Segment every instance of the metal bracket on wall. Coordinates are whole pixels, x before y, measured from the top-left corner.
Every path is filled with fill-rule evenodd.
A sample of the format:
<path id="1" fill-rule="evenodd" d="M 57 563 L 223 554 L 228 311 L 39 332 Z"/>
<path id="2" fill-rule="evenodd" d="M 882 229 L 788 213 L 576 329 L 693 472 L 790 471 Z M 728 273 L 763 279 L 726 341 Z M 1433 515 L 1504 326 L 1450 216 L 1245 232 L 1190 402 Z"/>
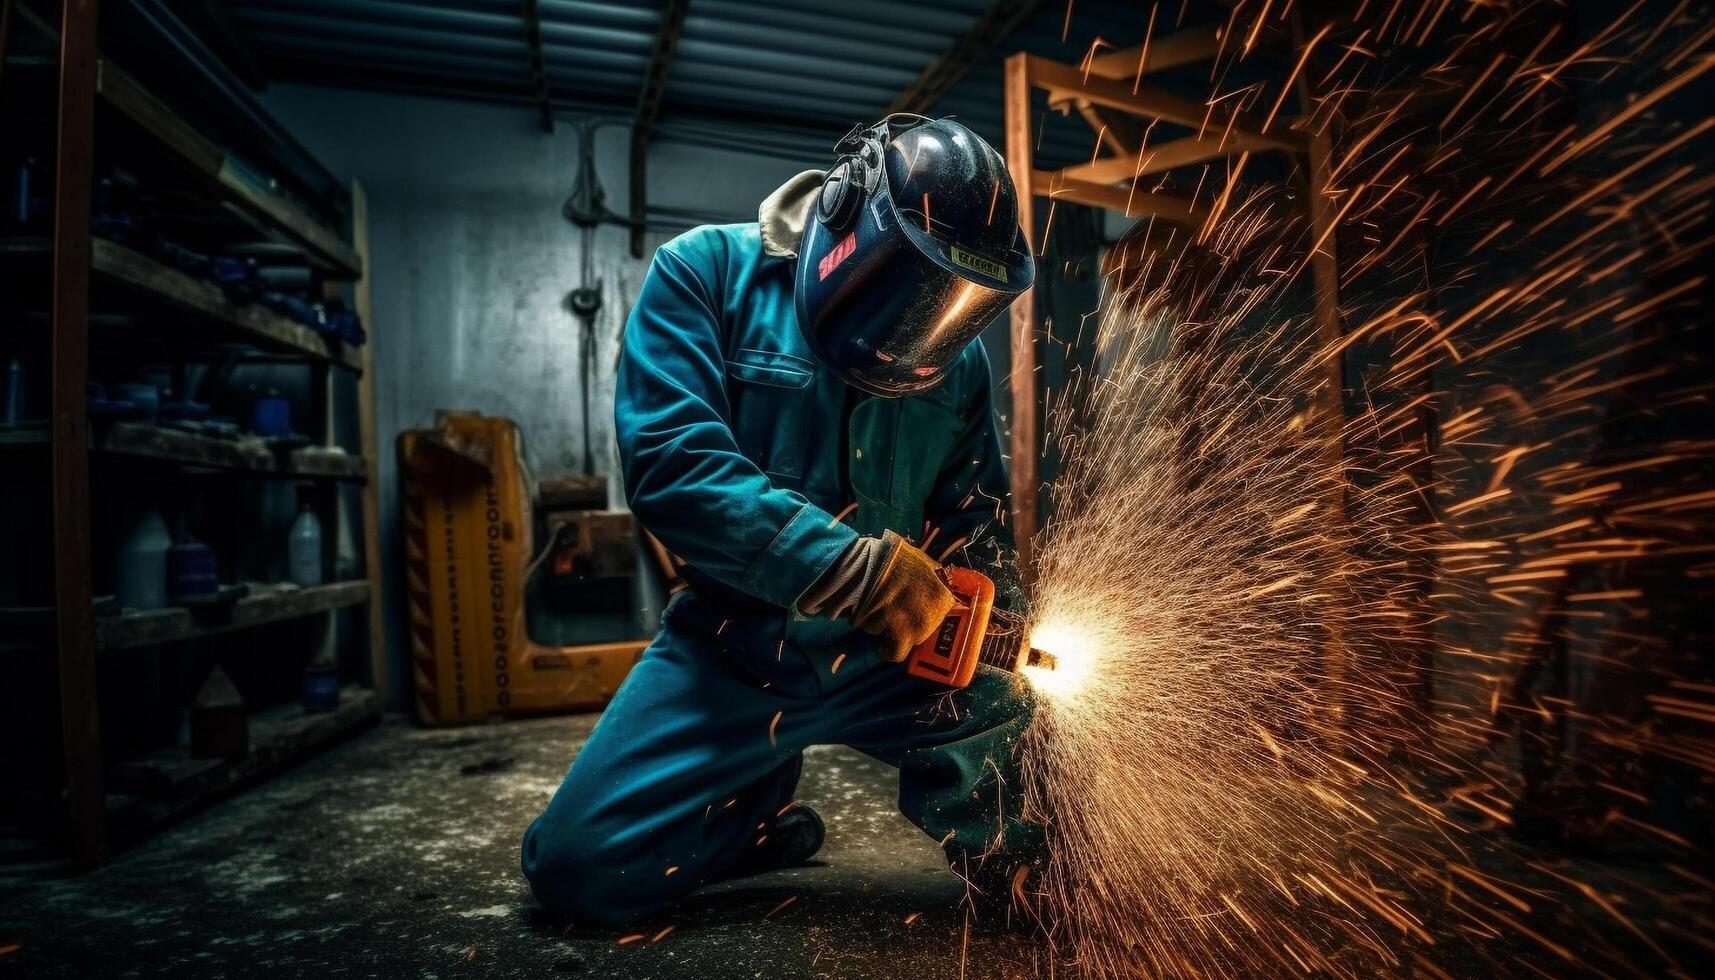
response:
<path id="1" fill-rule="evenodd" d="M 583 411 L 582 417 L 584 472 L 595 472 L 590 426 L 590 391 L 594 381 L 595 318 L 603 304 L 602 285 L 594 270 L 594 235 L 596 227 L 606 222 L 631 227 L 634 241 L 641 235 L 642 225 L 608 208 L 594 159 L 595 132 L 604 122 L 592 117 L 582 117 L 573 122 L 580 144 L 579 168 L 573 187 L 561 209 L 562 216 L 580 229 L 580 281 L 565 297 L 565 308 L 580 320 L 580 369 Z"/>

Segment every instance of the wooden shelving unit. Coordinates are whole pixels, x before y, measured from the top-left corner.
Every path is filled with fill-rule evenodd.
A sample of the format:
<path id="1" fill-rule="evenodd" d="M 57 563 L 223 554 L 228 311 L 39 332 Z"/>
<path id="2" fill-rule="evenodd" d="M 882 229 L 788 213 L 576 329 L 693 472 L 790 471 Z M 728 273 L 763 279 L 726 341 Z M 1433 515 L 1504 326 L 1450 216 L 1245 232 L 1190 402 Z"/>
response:
<path id="1" fill-rule="evenodd" d="M 119 147 L 147 162 L 148 177 L 208 217 L 207 227 L 234 229 L 234 242 L 259 237 L 290 246 L 327 281 L 345 281 L 348 297 L 369 327 L 368 288 L 361 280 L 368 232 L 362 190 L 354 185 L 348 204 L 299 198 L 285 181 L 270 179 L 271 159 L 244 158 L 201 131 L 99 50 L 96 5 L 67 1 L 53 25 L 25 5 L 4 3 L 17 29 L 39 30 L 60 54 L 54 85 L 40 85 L 56 104 L 51 237 L 0 239 L 0 261 L 39 264 L 51 281 L 50 404 L 45 425 L 0 430 L 0 461 L 43 453 L 51 479 L 54 603 L 51 636 L 43 619 L 35 629 L 56 655 L 64 767 L 64 790 L 43 795 L 69 833 L 73 861 L 86 866 L 103 860 L 111 850 L 378 719 L 385 689 L 381 631 L 373 395 L 369 346 L 349 346 L 126 245 L 91 234 L 98 147 Z M 92 505 L 108 488 L 91 482 L 92 457 L 105 467 L 171 467 L 188 475 L 228 473 L 265 480 L 347 481 L 361 486 L 363 578 L 307 588 L 261 586 L 226 606 L 125 611 L 96 616 L 92 592 Z M 166 643 L 221 642 L 227 635 L 367 604 L 366 652 L 340 650 L 341 660 L 366 664 L 367 684 L 345 686 L 338 710 L 312 715 L 293 704 L 250 714 L 250 752 L 235 760 L 192 760 L 176 749 L 125 759 L 103 758 L 98 677 L 110 658 Z M 147 422 L 91 423 L 87 393 L 92 346 L 145 343 L 144 336 L 90 330 L 92 304 L 107 313 L 118 307 L 178 350 L 206 351 L 210 363 L 253 349 L 259 357 L 305 365 L 311 399 L 325 409 L 307 447 L 279 451 L 255 440 L 224 439 Z M 335 447 L 336 399 L 333 374 L 356 375 L 356 413 L 361 445 L 348 452 Z M 339 541 L 340 506 L 330 489 L 322 513 L 324 542 Z M 333 551 L 324 543 L 324 568 L 332 565 Z"/>

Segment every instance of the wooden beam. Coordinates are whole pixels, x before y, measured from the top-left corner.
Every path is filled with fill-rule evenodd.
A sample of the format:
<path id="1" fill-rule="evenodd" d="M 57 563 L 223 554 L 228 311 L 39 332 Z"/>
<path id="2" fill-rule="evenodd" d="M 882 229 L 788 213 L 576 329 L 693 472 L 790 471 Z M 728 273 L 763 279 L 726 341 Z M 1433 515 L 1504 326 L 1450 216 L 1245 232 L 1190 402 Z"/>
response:
<path id="1" fill-rule="evenodd" d="M 688 0 L 667 0 L 658 30 L 650 64 L 647 69 L 634 114 L 630 146 L 629 191 L 631 228 L 630 247 L 634 258 L 642 258 L 647 211 L 647 148 L 653 132 L 668 74 L 688 9 Z"/>
<path id="2" fill-rule="evenodd" d="M 1038 526 L 1038 435 L 1040 409 L 1037 382 L 1036 321 L 1035 288 L 1023 292 L 1010 306 L 1011 363 L 1009 377 L 1011 412 L 1009 442 L 1012 517 L 1019 573 L 1026 582 L 1034 580 L 1033 548 Z M 1034 254 L 1038 237 L 1034 225 L 1034 178 L 1031 100 L 1030 55 L 1020 52 L 1007 58 L 1004 77 L 1005 141 L 1008 168 L 1015 186 L 1019 219 L 1029 249 Z"/>
<path id="3" fill-rule="evenodd" d="M 941 100 L 976 64 L 1042 5 L 1043 0 L 995 0 L 966 33 L 957 40 L 952 47 L 928 65 L 888 108 L 885 113 L 925 113 Z"/>
<path id="4" fill-rule="evenodd" d="M 88 378 L 94 118 L 97 77 L 97 0 L 63 0 L 60 45 L 56 171 L 52 248 L 51 469 L 57 656 L 61 723 L 72 855 L 77 864 L 89 867 L 107 854 L 104 780 L 94 640 L 91 575 Z"/>
<path id="5" fill-rule="evenodd" d="M 1187 198 L 1178 195 L 1137 190 L 1065 178 L 1065 171 L 1038 171 L 1032 175 L 1032 183 L 1036 193 L 1054 200 L 1063 200 L 1121 213 L 1128 218 L 1151 216 L 1190 228 L 1201 228 L 1208 216 L 1208 212 Z"/>
<path id="6" fill-rule="evenodd" d="M 1144 138 L 1135 118 L 1127 114 L 1114 112 L 1104 107 L 1093 105 L 1087 100 L 1076 100 L 1075 107 L 1087 124 L 1096 132 L 1101 143 L 1118 156 L 1135 156 Z"/>
<path id="7" fill-rule="evenodd" d="M 533 92 L 539 115 L 539 122 L 543 132 L 551 134 L 554 130 L 552 103 L 545 68 L 542 40 L 539 0 L 523 0 L 523 17 L 528 53 L 528 67 Z"/>
<path id="8" fill-rule="evenodd" d="M 170 303 L 182 316 L 170 320 L 171 329 L 188 329 L 213 322 L 239 338 L 262 347 L 295 355 L 302 354 L 356 371 L 363 369 L 359 353 L 348 346 L 330 341 L 315 331 L 257 303 L 235 300 L 214 283 L 191 276 L 126 247 L 105 239 L 94 239 L 92 257 L 95 275 Z"/>
<path id="9" fill-rule="evenodd" d="M 1186 29 L 1160 38 L 1151 38 L 1147 43 L 1104 53 L 1091 58 L 1088 66 L 1090 75 L 1111 79 L 1134 79 L 1144 74 L 1172 69 L 1214 59 L 1220 50 L 1219 28 L 1216 24 Z"/>
<path id="10" fill-rule="evenodd" d="M 1325 193 L 1330 170 L 1328 139 L 1316 134 L 1308 141 L 1306 177 L 1311 246 L 1316 248 L 1311 260 L 1317 347 L 1326 350 L 1337 348 L 1344 333 L 1339 310 L 1338 271 L 1334 206 Z M 1313 400 L 1312 425 L 1323 446 L 1325 472 L 1340 474 L 1340 479 L 1328 489 L 1323 505 L 1327 520 L 1337 533 L 1330 535 L 1329 542 L 1338 542 L 1347 525 L 1344 430 L 1344 356 L 1328 359 L 1328 374 Z M 1351 677 L 1341 624 L 1330 621 L 1325 624 L 1322 677 L 1330 692 L 1338 692 Z M 1344 701 L 1328 698 L 1331 716 L 1321 721 L 1331 732 L 1346 726 Z M 1335 553 L 1335 562 L 1345 556 Z"/>
<path id="11" fill-rule="evenodd" d="M 372 585 L 364 580 L 334 582 L 309 588 L 260 586 L 215 614 L 198 616 L 182 605 L 134 611 L 102 618 L 97 629 L 98 649 L 110 652 L 181 641 L 302 619 L 365 602 L 373 604 Z"/>
<path id="12" fill-rule="evenodd" d="M 277 452 L 262 445 L 171 429 L 151 423 L 119 421 L 102 427 L 100 435 L 92 439 L 90 450 L 100 454 L 167 463 L 200 471 L 217 471 L 292 478 L 362 481 L 367 478 L 363 459 L 352 453 L 330 452 L 326 446 L 308 446 L 294 450 Z M 52 433 L 31 427 L 0 429 L 0 449 L 10 450 L 50 445 Z"/>
<path id="13" fill-rule="evenodd" d="M 1337 209 L 1327 193 L 1332 169 L 1332 141 L 1325 130 L 1307 135 L 1303 154 L 1306 203 L 1310 227 L 1311 267 L 1317 343 L 1323 350 L 1334 349 L 1343 342 L 1344 331 L 1339 306 L 1339 271 L 1337 245 Z M 1336 549 L 1349 525 L 1346 501 L 1346 448 L 1345 443 L 1344 356 L 1328 358 L 1327 375 L 1312 405 L 1312 425 L 1323 443 L 1325 472 L 1339 475 L 1323 501 L 1324 518 L 1330 526 L 1330 547 Z M 1336 693 L 1350 680 L 1351 662 L 1345 648 L 1343 629 L 1338 622 L 1326 623 L 1323 654 L 1324 683 Z M 1306 71 L 1298 71 L 1295 87 L 1301 113 L 1308 118 L 1313 112 L 1313 95 Z M 1331 716 L 1322 723 L 1336 732 L 1349 724 L 1344 700 L 1330 697 Z M 1306 42 L 1302 11 L 1291 10 L 1290 29 L 1294 48 L 1302 50 Z M 1346 557 L 1337 551 L 1329 557 L 1337 567 Z"/>
<path id="14" fill-rule="evenodd" d="M 1249 136 L 1234 134 L 1223 141 L 1220 135 L 1200 138 L 1195 136 L 1185 137 L 1139 152 L 1134 148 L 1129 154 L 1100 158 L 1090 163 L 1066 167 L 1061 172 L 1066 179 L 1106 184 L 1125 182 L 1137 178 L 1244 152 L 1254 152 L 1267 148 L 1264 143 Z"/>
<path id="15" fill-rule="evenodd" d="M 1081 97 L 1092 103 L 1192 128 L 1205 135 L 1225 131 L 1255 139 L 1268 148 L 1295 151 L 1303 150 L 1304 139 L 1277 121 L 1275 131 L 1265 134 L 1261 119 L 1248 113 L 1233 113 L 1150 86 L 1141 86 L 1134 92 L 1129 83 L 1093 76 L 1086 78 L 1076 67 L 1035 56 L 1029 56 L 1029 76 L 1033 85 L 1049 90 L 1050 102 L 1073 102 Z"/>
<path id="16" fill-rule="evenodd" d="M 367 469 L 367 482 L 362 492 L 364 574 L 369 584 L 367 619 L 370 666 L 370 684 L 384 705 L 389 694 L 388 676 L 389 652 L 386 645 L 385 608 L 383 585 L 385 576 L 380 534 L 379 438 L 375 402 L 374 346 L 380 334 L 374 315 L 371 283 L 372 271 L 366 191 L 361 182 L 353 180 L 351 190 L 353 246 L 365 271 L 364 277 L 355 284 L 354 306 L 369 337 L 362 349 L 362 373 L 359 379 L 358 398 L 360 445 Z"/>

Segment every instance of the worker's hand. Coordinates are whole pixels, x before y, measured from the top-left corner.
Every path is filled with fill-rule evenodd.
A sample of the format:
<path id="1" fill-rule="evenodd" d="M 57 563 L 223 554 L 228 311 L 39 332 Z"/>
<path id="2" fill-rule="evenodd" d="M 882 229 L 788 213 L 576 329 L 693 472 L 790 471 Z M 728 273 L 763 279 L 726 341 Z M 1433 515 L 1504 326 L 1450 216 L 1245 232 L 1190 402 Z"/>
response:
<path id="1" fill-rule="evenodd" d="M 853 612 L 852 621 L 862 630 L 878 637 L 877 648 L 883 658 L 895 662 L 904 661 L 913 648 L 931 636 L 941 624 L 954 604 L 954 598 L 937 573 L 939 566 L 926 554 L 892 531 L 887 531 L 883 539 L 890 552 L 874 585 Z"/>

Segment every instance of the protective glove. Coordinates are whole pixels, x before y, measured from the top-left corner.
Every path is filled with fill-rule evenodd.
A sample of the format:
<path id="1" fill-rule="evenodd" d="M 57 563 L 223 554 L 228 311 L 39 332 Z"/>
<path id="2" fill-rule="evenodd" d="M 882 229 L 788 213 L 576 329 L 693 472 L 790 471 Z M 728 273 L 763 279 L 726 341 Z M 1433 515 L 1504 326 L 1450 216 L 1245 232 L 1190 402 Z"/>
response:
<path id="1" fill-rule="evenodd" d="M 903 661 L 913 648 L 931 636 L 944 620 L 954 604 L 954 598 L 939 576 L 939 565 L 925 553 L 889 530 L 883 537 L 883 548 L 888 551 L 880 573 L 852 613 L 852 620 L 859 629 L 878 637 L 877 648 L 883 658 L 893 662 Z"/>

